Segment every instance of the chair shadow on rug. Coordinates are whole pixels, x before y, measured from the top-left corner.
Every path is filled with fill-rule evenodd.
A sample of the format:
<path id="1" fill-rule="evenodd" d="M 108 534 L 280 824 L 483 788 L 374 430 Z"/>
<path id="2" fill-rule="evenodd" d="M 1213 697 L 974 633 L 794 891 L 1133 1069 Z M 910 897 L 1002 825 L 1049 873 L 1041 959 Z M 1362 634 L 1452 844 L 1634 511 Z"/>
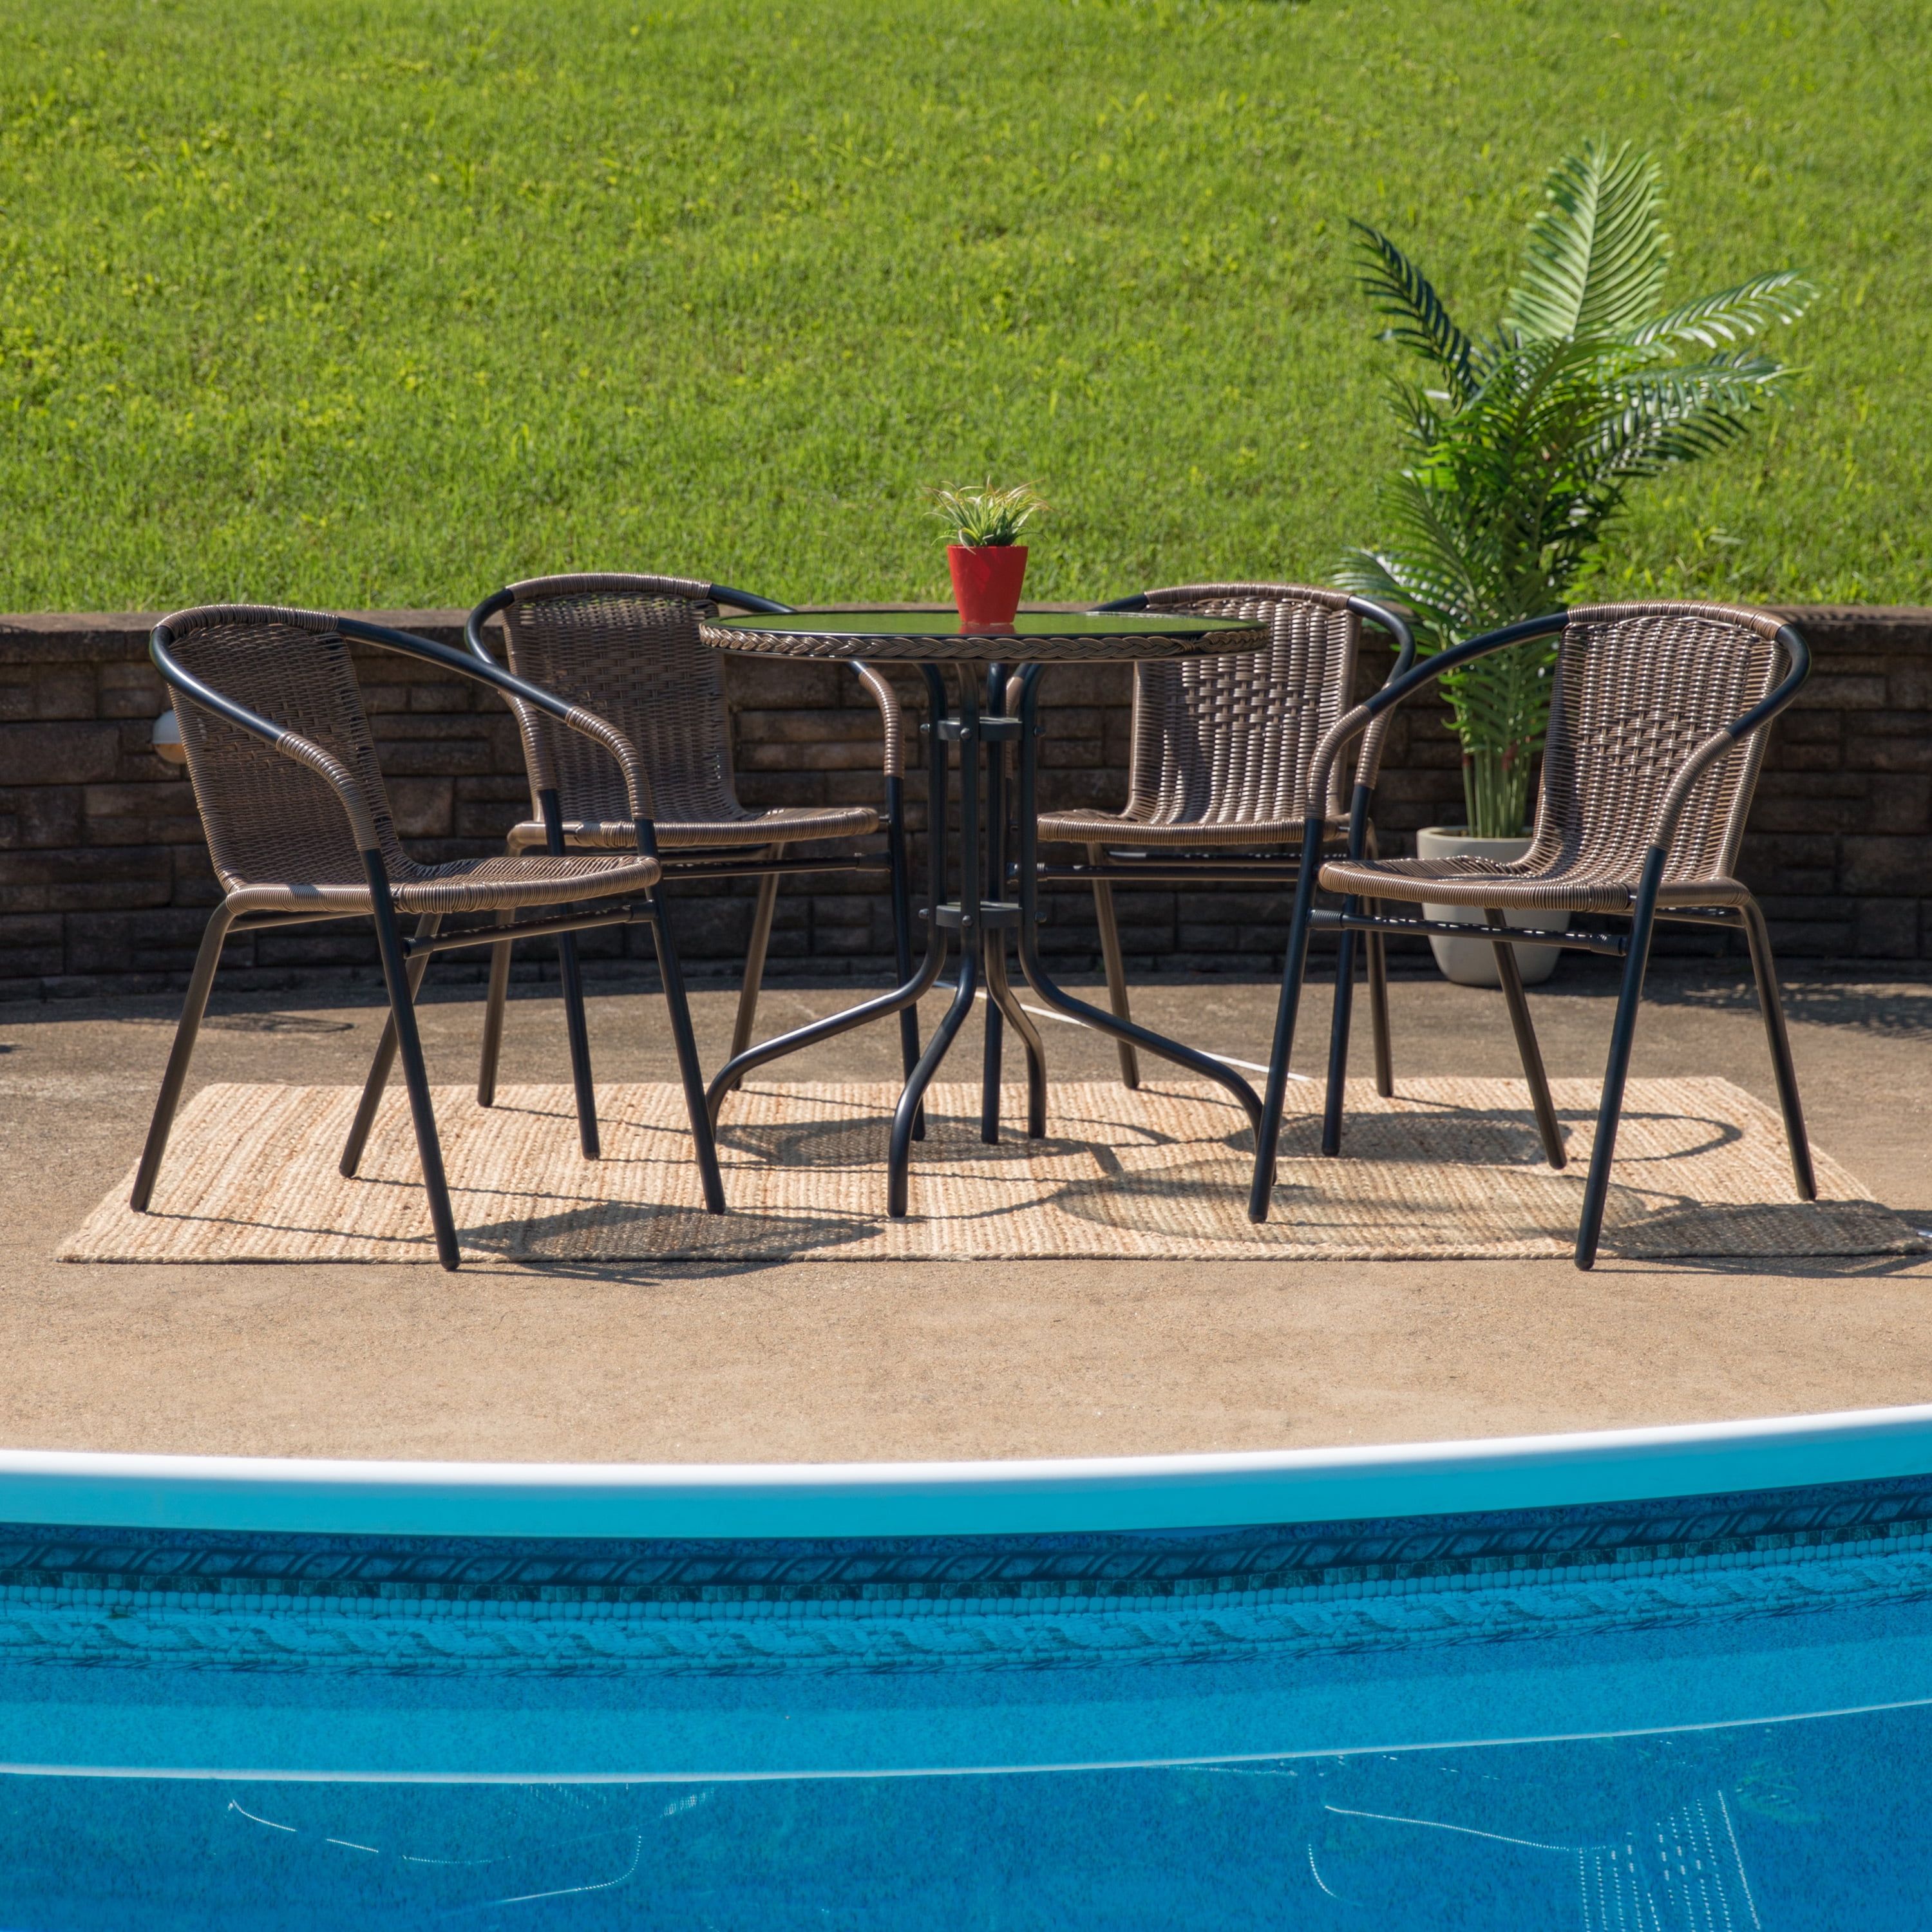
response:
<path id="1" fill-rule="evenodd" d="M 1455 1163 L 1460 1166 L 1522 1168 L 1552 1175 L 1536 1126 L 1517 1108 L 1473 1108 L 1444 1106 L 1399 1114 L 1358 1114 L 1350 1125 L 1354 1150 L 1358 1156 L 1381 1163 L 1439 1163 L 1445 1159 L 1444 1136 L 1453 1136 Z M 1739 1124 L 1709 1115 L 1661 1112 L 1630 1107 L 1621 1117 L 1636 1145 L 1627 1147 L 1620 1158 L 1626 1168 L 1640 1168 L 1648 1160 L 1696 1159 L 1740 1144 L 1744 1136 Z M 1311 1160 L 1322 1156 L 1322 1120 L 1312 1114 L 1284 1121 L 1280 1158 Z M 1594 1120 L 1594 1108 L 1574 1105 L 1553 1109 L 1577 1143 L 1586 1146 Z M 1228 1144 L 1252 1152 L 1252 1136 L 1245 1128 Z M 1644 1146 L 1646 1130 L 1665 1140 L 1666 1150 Z"/>
<path id="2" fill-rule="evenodd" d="M 1821 1197 L 1811 1202 L 1714 1204 L 1692 1202 L 1619 1215 L 1618 1190 L 1613 1190 L 1606 1216 L 1606 1238 L 1616 1258 L 1629 1261 L 1666 1261 L 1688 1268 L 1772 1276 L 1895 1272 L 1924 1264 L 1927 1251 L 1884 1252 L 1886 1244 L 1897 1248 L 1902 1217 L 1876 1202 Z M 1856 1252 L 1862 1245 L 1878 1252 Z"/>
<path id="3" fill-rule="evenodd" d="M 1329 1252 L 1337 1259 L 1419 1259 L 1516 1256 L 1528 1244 L 1556 1254 L 1576 1213 L 1575 1183 L 1538 1166 L 1443 1169 L 1438 1154 L 1410 1151 L 1400 1161 L 1372 1169 L 1365 1161 L 1346 1191 L 1334 1190 L 1332 1163 L 1298 1170 L 1292 1150 L 1283 1150 L 1276 1185 L 1282 1211 L 1258 1228 L 1224 1199 L 1240 1180 L 1242 1149 L 1231 1146 L 1228 1156 L 1186 1162 L 1156 1177 L 1138 1173 L 1124 1186 L 1112 1176 L 1066 1184 L 1051 1197 L 1054 1210 L 1097 1224 L 1155 1235 L 1180 1222 L 1197 1237 L 1265 1257 L 1270 1248 L 1299 1259 Z M 1210 1216 L 1200 1211 L 1204 1199 L 1222 1201 L 1222 1212 Z"/>
<path id="4" fill-rule="evenodd" d="M 438 1090 L 449 1135 L 451 1189 L 466 1254 L 501 1264 L 586 1266 L 682 1260 L 718 1267 L 774 1260 L 985 1262 L 1174 1259 L 1514 1259 L 1561 1255 L 1576 1212 L 1576 1174 L 1550 1168 L 1502 1081 L 1417 1079 L 1398 1100 L 1376 1102 L 1364 1082 L 1355 1160 L 1324 1160 L 1298 1120 L 1277 1162 L 1282 1214 L 1262 1228 L 1247 1221 L 1241 1177 L 1252 1155 L 1219 1090 L 1144 1089 L 1128 1096 L 1109 1082 L 1066 1082 L 1054 1138 L 986 1145 L 968 1114 L 977 1090 L 950 1084 L 934 1090 L 932 1160 L 918 1177 L 910 1220 L 888 1219 L 879 1157 L 893 1082 L 750 1090 L 723 1143 L 738 1212 L 721 1221 L 677 1186 L 687 1173 L 677 1088 L 665 1082 L 616 1084 L 598 1090 L 608 1140 L 599 1162 L 581 1161 L 565 1132 L 573 1090 L 561 1084 L 508 1088 L 486 1109 L 461 1090 Z M 110 1193 L 59 1251 L 68 1261 L 383 1262 L 430 1259 L 406 1103 L 397 1095 L 380 1110 L 358 1174 L 344 1177 L 335 1158 L 356 1090 L 217 1083 L 198 1094 L 183 1117 L 179 1161 L 146 1214 Z M 1927 1243 L 1821 1154 L 1824 1200 L 1814 1205 L 1766 1204 L 1766 1172 L 1781 1155 L 1775 1113 L 1724 1081 L 1688 1078 L 1635 1083 L 1609 1230 L 1621 1255 L 1730 1256 L 1758 1270 L 1784 1256 L 1924 1252 Z M 1595 1083 L 1559 1081 L 1555 1096 L 1581 1124 Z"/>
<path id="5" fill-rule="evenodd" d="M 610 1265 L 651 1251 L 700 1264 L 770 1262 L 809 1258 L 872 1238 L 876 1230 L 868 1222 L 753 1208 L 733 1214 L 728 1227 L 695 1210 L 604 1202 L 517 1220 L 490 1228 L 464 1229 L 464 1245 L 492 1258 L 524 1264 L 588 1266 L 599 1264 L 603 1249 Z"/>

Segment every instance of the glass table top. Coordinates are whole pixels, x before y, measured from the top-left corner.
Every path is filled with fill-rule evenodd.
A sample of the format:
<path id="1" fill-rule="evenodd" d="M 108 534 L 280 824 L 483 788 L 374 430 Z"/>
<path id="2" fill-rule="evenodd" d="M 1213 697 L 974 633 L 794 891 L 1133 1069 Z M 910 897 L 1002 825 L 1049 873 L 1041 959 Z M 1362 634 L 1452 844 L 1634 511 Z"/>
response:
<path id="1" fill-rule="evenodd" d="M 968 631 L 952 611 L 808 610 L 707 620 L 701 628 L 718 648 L 800 656 L 861 657 L 951 662 L 1106 661 L 1192 656 L 1257 648 L 1268 639 L 1266 626 L 1252 620 L 1154 612 L 1081 612 L 1022 610 L 1010 626 Z"/>
<path id="2" fill-rule="evenodd" d="M 964 634 L 959 619 L 953 611 L 856 611 L 803 608 L 779 616 L 752 615 L 716 620 L 720 628 L 805 632 L 827 634 L 945 636 L 956 638 L 965 634 L 1018 637 L 1195 635 L 1255 628 L 1250 620 L 1144 612 L 1090 613 L 1022 610 L 1011 626 L 985 633 Z"/>

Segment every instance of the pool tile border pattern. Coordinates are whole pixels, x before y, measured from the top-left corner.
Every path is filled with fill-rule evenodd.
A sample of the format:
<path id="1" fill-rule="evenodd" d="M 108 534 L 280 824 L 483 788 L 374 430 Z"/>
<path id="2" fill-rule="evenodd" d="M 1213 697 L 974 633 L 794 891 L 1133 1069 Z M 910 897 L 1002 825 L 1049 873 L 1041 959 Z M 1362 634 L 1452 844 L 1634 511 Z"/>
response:
<path id="1" fill-rule="evenodd" d="M 306 1536 L 0 1526 L 0 1661 L 278 1670 L 566 1672 L 1024 1668 L 1478 1641 L 1884 1604 L 1932 1592 L 1932 1477 L 1820 1488 L 1478 1515 L 1212 1532 L 725 1544 Z"/>

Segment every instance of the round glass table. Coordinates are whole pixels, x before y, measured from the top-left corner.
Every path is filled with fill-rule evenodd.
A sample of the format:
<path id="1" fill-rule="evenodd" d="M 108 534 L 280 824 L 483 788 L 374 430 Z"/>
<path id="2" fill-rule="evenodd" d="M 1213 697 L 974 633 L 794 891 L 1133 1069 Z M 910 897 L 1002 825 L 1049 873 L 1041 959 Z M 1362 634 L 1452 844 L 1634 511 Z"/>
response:
<path id="1" fill-rule="evenodd" d="M 1046 1076 L 1042 1042 L 1008 978 L 1007 940 L 1011 933 L 1026 983 L 1049 1010 L 1174 1063 L 1230 1091 L 1258 1130 L 1262 1104 L 1247 1082 L 1227 1064 L 1079 999 L 1054 983 L 1039 957 L 1036 802 L 1040 674 L 1051 664 L 1172 660 L 1255 650 L 1267 643 L 1266 626 L 1247 620 L 1172 614 L 1022 611 L 1010 627 L 967 629 L 950 612 L 807 610 L 706 620 L 700 627 L 706 643 L 720 650 L 793 658 L 917 664 L 926 686 L 928 778 L 925 956 L 909 979 L 891 992 L 748 1048 L 730 1060 L 712 1080 L 706 1096 L 715 1127 L 724 1099 L 750 1072 L 848 1030 L 900 1015 L 905 1078 L 888 1144 L 887 1214 L 907 1214 L 912 1143 L 923 1136 L 922 1098 L 984 987 L 987 1003 L 980 1132 L 988 1144 L 998 1141 L 1004 1030 L 1010 1025 L 1024 1046 L 1028 1070 L 1028 1135 L 1046 1134 Z M 953 945 L 958 952 L 953 999 L 930 1041 L 921 1051 L 912 1012 L 937 982 Z M 951 746 L 958 747 L 958 896 L 947 896 Z"/>

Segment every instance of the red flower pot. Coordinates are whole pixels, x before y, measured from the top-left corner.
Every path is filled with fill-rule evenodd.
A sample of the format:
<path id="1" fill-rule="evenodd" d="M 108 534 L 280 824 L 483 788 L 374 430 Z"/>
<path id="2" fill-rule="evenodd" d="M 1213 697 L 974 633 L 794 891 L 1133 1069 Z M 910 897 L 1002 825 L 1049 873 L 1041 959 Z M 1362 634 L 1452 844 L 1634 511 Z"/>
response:
<path id="1" fill-rule="evenodd" d="M 1022 544 L 975 546 L 948 544 L 947 555 L 956 605 L 963 629 L 1004 630 L 1011 627 L 1017 613 L 1027 566 L 1028 548 Z"/>

